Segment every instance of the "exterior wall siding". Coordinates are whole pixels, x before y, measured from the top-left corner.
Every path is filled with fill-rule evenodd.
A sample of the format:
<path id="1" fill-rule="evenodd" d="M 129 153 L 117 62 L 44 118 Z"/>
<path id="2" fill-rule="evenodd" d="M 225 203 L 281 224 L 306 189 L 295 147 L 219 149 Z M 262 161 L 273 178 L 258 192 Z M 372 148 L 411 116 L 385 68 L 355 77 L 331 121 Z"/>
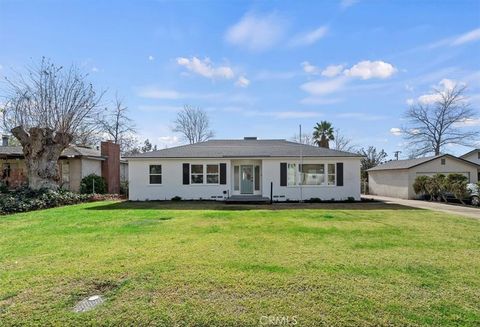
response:
<path id="1" fill-rule="evenodd" d="M 280 186 L 280 162 L 299 163 L 298 159 L 279 158 L 246 160 L 246 159 L 233 160 L 215 159 L 169 159 L 153 158 L 151 159 L 129 159 L 128 169 L 129 183 L 129 199 L 134 201 L 155 200 L 169 200 L 175 196 L 179 196 L 183 199 L 208 199 L 222 200 L 233 192 L 232 164 L 255 162 L 261 162 L 261 196 L 270 197 L 270 183 L 273 183 L 273 189 L 274 201 L 301 200 L 300 188 L 304 199 L 317 198 L 324 200 L 344 200 L 352 196 L 355 200 L 360 200 L 360 158 L 342 158 L 308 159 L 303 160 L 303 164 L 314 163 L 331 163 L 344 162 L 344 186 L 291 186 Z M 219 163 L 227 163 L 227 185 L 221 185 L 182 185 L 182 163 L 200 164 Z M 149 185 L 149 168 L 150 164 L 162 164 L 162 185 Z"/>
<path id="2" fill-rule="evenodd" d="M 91 174 L 94 174 L 102 177 L 101 164 L 102 161 L 98 160 L 88 159 L 81 159 L 81 164 L 82 168 L 81 172 L 82 173 L 77 175 L 82 177 L 82 178 Z"/>
<path id="3" fill-rule="evenodd" d="M 371 171 L 369 173 L 369 190 L 370 194 L 407 199 L 414 199 L 418 197 L 413 190 L 413 184 L 417 176 L 423 175 L 432 176 L 436 174 L 441 174 L 458 173 L 466 175 L 469 179 L 470 184 L 478 182 L 478 171 L 477 167 L 470 165 L 466 162 L 449 157 L 443 157 L 445 160 L 445 165 L 440 164 L 442 157 L 409 169 L 398 169 Z"/>
<path id="4" fill-rule="evenodd" d="M 480 165 L 480 161 L 479 154 L 478 156 L 479 151 L 475 151 L 467 156 L 463 157 L 463 159 L 473 162 Z"/>
<path id="5" fill-rule="evenodd" d="M 280 163 L 283 162 L 299 164 L 301 162 L 297 159 L 287 159 L 263 159 L 263 168 L 262 185 L 264 185 L 263 192 L 263 196 L 270 197 L 270 186 L 273 181 L 273 191 L 274 201 L 284 201 L 288 200 L 297 201 L 302 199 L 307 200 L 311 198 L 319 198 L 323 200 L 345 200 L 351 196 L 356 200 L 360 200 L 360 158 L 340 158 L 304 159 L 302 164 L 316 164 L 314 163 L 335 164 L 338 162 L 344 162 L 344 186 L 313 185 L 293 186 L 280 186 Z"/>
<path id="6" fill-rule="evenodd" d="M 408 189 L 409 177 L 409 172 L 406 168 L 401 170 L 390 170 L 372 171 L 368 173 L 369 177 L 369 193 L 373 195 L 377 195 L 393 197 L 398 198 L 408 199 L 409 197 Z"/>
<path id="7" fill-rule="evenodd" d="M 215 159 L 215 160 L 184 159 L 180 160 L 176 159 L 150 159 L 132 160 L 130 159 L 128 165 L 129 189 L 129 199 L 134 201 L 157 200 L 169 200 L 175 196 L 179 196 L 183 199 L 191 199 L 195 200 L 202 199 L 208 200 L 212 199 L 219 200 L 223 200 L 228 195 L 223 192 L 227 192 L 231 189 L 230 184 L 230 178 L 227 178 L 227 185 L 216 184 L 188 185 L 183 185 L 183 174 L 182 163 L 199 164 L 212 164 L 227 163 L 227 176 L 231 175 L 230 164 L 230 160 Z M 149 165 L 162 165 L 162 184 L 149 184 Z"/>
<path id="8" fill-rule="evenodd" d="M 478 180 L 478 171 L 477 167 L 471 165 L 461 160 L 457 160 L 449 157 L 445 157 L 445 165 L 441 165 L 441 158 L 439 158 L 416 167 L 409 169 L 409 186 L 408 193 L 410 199 L 418 198 L 413 189 L 413 184 L 417 176 L 422 175 L 432 176 L 433 175 L 439 173 L 446 175 L 450 173 L 457 173 L 466 175 L 469 179 L 469 183 L 476 183 Z"/>
<path id="9" fill-rule="evenodd" d="M 69 190 L 73 192 L 79 192 L 80 188 L 80 185 L 82 177 L 81 172 L 82 174 L 82 159 L 69 159 L 70 178 L 69 185 Z"/>

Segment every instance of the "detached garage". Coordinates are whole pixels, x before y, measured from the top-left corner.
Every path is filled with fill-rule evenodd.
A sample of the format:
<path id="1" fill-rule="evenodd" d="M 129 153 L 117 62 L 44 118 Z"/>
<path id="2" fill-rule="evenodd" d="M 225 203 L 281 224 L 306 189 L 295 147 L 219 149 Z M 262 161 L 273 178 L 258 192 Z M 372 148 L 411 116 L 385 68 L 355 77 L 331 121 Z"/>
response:
<path id="1" fill-rule="evenodd" d="M 451 173 L 458 173 L 467 176 L 470 183 L 476 183 L 478 180 L 478 171 L 480 165 L 451 155 L 446 154 L 437 156 L 406 160 L 397 160 L 388 162 L 368 170 L 369 190 L 369 194 L 407 199 L 415 199 L 416 195 L 413 189 L 413 184 L 417 176 L 423 175 L 432 176 L 436 174 L 442 174 L 447 175 Z"/>

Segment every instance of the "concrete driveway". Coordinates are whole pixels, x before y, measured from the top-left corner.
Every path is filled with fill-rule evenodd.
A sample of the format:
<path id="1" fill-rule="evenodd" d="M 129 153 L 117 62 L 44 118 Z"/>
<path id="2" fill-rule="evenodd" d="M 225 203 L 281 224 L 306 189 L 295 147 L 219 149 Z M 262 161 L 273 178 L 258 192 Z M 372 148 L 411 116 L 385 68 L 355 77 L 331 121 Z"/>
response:
<path id="1" fill-rule="evenodd" d="M 451 214 L 458 215 L 471 218 L 480 219 L 480 208 L 449 204 L 416 200 L 408 200 L 396 198 L 380 196 L 372 195 L 362 195 L 362 197 L 368 199 L 372 199 L 380 201 L 387 203 L 392 203 L 416 208 L 425 209 L 443 212 Z"/>

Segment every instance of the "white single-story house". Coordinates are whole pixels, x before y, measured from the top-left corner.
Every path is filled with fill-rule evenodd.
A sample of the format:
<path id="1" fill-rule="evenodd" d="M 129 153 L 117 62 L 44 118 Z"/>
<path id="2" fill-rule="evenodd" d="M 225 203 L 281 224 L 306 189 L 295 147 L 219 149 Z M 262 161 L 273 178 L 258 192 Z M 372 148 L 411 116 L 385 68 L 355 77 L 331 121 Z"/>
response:
<path id="1" fill-rule="evenodd" d="M 480 149 L 475 149 L 471 151 L 459 157 L 461 158 L 475 163 L 479 165 L 480 165 Z M 480 182 L 480 167 L 478 170 L 478 179 Z"/>
<path id="2" fill-rule="evenodd" d="M 127 158 L 129 163 L 129 199 L 137 201 L 154 200 L 169 200 L 177 196 L 183 199 L 225 200 L 230 199 L 250 199 L 261 198 L 276 201 L 294 201 L 318 198 L 325 200 L 345 200 L 349 198 L 360 200 L 360 165 L 361 155 L 281 140 L 261 140 L 254 137 L 247 137 L 241 140 L 214 140 L 138 154 Z"/>
<path id="3" fill-rule="evenodd" d="M 478 180 L 478 171 L 480 165 L 448 154 L 436 156 L 405 160 L 393 160 L 377 166 L 368 170 L 368 180 L 369 194 L 376 195 L 407 199 L 413 199 L 418 198 L 413 189 L 413 184 L 417 176 L 425 175 L 430 176 L 437 174 L 442 174 L 447 175 L 451 173 L 457 173 L 462 174 L 468 177 L 470 183 L 476 183 Z"/>

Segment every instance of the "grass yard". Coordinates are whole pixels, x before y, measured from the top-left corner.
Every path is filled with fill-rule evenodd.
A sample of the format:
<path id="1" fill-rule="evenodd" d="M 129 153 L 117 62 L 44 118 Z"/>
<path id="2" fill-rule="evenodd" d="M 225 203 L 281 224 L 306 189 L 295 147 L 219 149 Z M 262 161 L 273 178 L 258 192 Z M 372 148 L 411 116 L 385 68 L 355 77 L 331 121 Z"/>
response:
<path id="1" fill-rule="evenodd" d="M 300 326 L 323 325 L 385 325 L 480 326 L 480 221 L 434 212 L 376 203 L 354 204 L 314 204 L 301 207 L 276 205 L 272 211 L 269 206 L 247 207 L 205 203 L 130 203 L 99 202 L 0 217 L 0 325 L 77 326 L 100 325 L 258 326 L 289 321 Z M 92 311 L 81 313 L 71 312 L 76 302 L 92 294 L 104 294 L 106 302 Z"/>

